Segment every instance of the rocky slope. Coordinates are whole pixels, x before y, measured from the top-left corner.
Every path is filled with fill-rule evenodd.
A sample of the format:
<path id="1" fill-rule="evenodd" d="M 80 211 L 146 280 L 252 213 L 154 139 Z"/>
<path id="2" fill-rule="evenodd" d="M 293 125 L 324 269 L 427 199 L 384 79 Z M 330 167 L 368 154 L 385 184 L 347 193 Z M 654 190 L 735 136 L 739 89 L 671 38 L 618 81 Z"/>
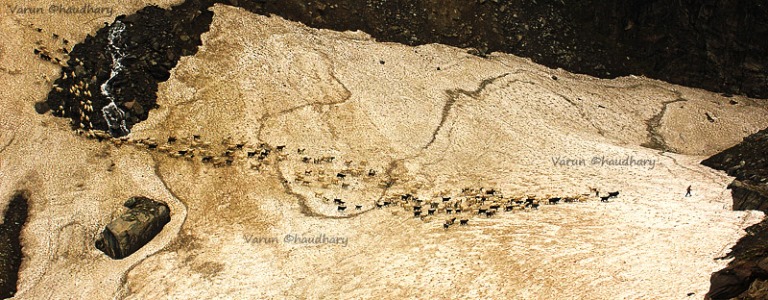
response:
<path id="1" fill-rule="evenodd" d="M 146 119 L 148 112 L 156 107 L 155 95 L 157 83 L 164 81 L 181 56 L 193 54 L 199 44 L 199 35 L 207 30 L 210 19 L 209 7 L 218 2 L 228 3 L 261 14 L 274 14 L 315 27 L 339 30 L 364 30 L 380 41 L 392 41 L 412 45 L 439 43 L 462 47 L 475 47 L 468 52 L 483 56 L 495 50 L 531 58 L 536 62 L 552 67 L 560 67 L 570 71 L 608 78 L 634 74 L 717 91 L 767 98 L 768 7 L 760 1 L 651 2 L 645 1 L 624 1 L 538 2 L 510 0 L 488 1 L 359 1 L 341 0 L 319 1 L 238 1 L 190 0 L 168 9 L 146 8 L 116 24 L 127 24 L 125 39 L 117 42 L 124 53 L 125 71 L 110 76 L 110 66 L 114 58 L 101 52 L 109 43 L 109 33 L 116 25 L 105 27 L 73 49 L 69 60 L 57 57 L 45 49 L 34 49 L 37 55 L 64 65 L 64 76 L 54 83 L 59 87 L 51 91 L 46 102 L 38 104 L 38 111 L 45 112 L 51 108 L 56 115 L 70 118 L 76 128 L 107 130 L 108 122 L 101 116 L 103 108 L 114 102 L 117 109 L 112 108 L 126 129 L 112 128 L 113 134 L 123 135 L 135 124 Z M 102 90 L 106 81 L 113 94 L 109 95 Z"/>

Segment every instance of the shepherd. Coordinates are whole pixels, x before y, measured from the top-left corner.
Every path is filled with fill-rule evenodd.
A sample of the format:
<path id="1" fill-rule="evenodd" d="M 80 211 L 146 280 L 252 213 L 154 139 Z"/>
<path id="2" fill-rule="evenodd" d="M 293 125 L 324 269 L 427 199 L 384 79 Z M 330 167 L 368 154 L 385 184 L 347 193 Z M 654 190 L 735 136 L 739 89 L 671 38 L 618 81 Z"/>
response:
<path id="1" fill-rule="evenodd" d="M 691 195 L 692 187 L 693 186 L 689 185 L 686 190 L 685 198 L 686 197 L 690 197 Z"/>

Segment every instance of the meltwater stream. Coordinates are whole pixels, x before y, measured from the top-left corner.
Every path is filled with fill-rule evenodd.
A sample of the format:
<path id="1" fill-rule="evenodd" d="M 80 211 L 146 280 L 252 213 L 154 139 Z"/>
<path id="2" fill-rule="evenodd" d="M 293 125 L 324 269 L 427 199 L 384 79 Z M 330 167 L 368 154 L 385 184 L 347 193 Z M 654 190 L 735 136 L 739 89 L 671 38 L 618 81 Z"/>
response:
<path id="1" fill-rule="evenodd" d="M 130 133 L 126 125 L 125 118 L 125 112 L 118 107 L 115 100 L 110 83 L 123 69 L 122 60 L 125 55 L 124 50 L 120 47 L 122 36 L 126 28 L 125 24 L 118 20 L 116 20 L 109 32 L 107 49 L 111 56 L 112 60 L 112 64 L 110 76 L 101 86 L 101 93 L 111 102 L 101 109 L 106 122 L 109 127 L 110 134 L 113 136 L 123 136 Z"/>

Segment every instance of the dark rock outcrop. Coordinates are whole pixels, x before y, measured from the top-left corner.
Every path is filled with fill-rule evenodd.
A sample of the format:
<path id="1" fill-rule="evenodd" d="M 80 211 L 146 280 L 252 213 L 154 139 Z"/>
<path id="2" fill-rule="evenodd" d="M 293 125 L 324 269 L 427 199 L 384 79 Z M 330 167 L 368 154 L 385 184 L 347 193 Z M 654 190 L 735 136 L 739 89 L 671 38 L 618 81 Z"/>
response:
<path id="1" fill-rule="evenodd" d="M 23 256 L 20 240 L 21 231 L 28 217 L 28 198 L 25 192 L 19 192 L 13 196 L 5 212 L 4 220 L 0 227 L 0 299 L 6 299 L 14 296 L 17 290 L 18 273 L 20 268 Z"/>
<path id="2" fill-rule="evenodd" d="M 123 205 L 130 209 L 107 225 L 105 229 L 95 243 L 95 247 L 114 259 L 119 259 L 127 257 L 142 247 L 158 234 L 162 229 L 170 220 L 170 210 L 166 203 L 157 201 L 144 197 L 133 197 L 126 201 Z"/>
<path id="3" fill-rule="evenodd" d="M 733 201 L 734 201 L 733 208 L 735 210 L 759 210 L 764 212 L 768 212 L 768 187 L 764 184 L 752 184 L 743 182 L 739 180 L 735 180 L 727 187 L 731 190 Z"/>
<path id="4" fill-rule="evenodd" d="M 713 156 L 701 162 L 702 164 L 712 168 L 726 171 L 729 175 L 737 178 L 728 186 L 732 191 L 734 210 L 760 210 L 768 213 L 768 128 L 747 137 L 739 144 Z"/>
<path id="5" fill-rule="evenodd" d="M 122 15 L 117 17 L 115 22 L 98 30 L 95 36 L 87 36 L 83 42 L 74 46 L 69 56 L 70 58 L 62 69 L 63 76 L 54 82 L 60 89 L 53 88 L 48 95 L 45 104 L 36 105 L 36 111 L 40 113 L 47 112 L 46 107 L 50 108 L 53 115 L 71 119 L 73 128 L 94 129 L 109 132 L 115 136 L 125 135 L 134 124 L 147 119 L 149 110 L 157 107 L 156 98 L 158 83 L 167 80 L 180 57 L 194 54 L 201 43 L 200 35 L 208 31 L 213 15 L 207 8 L 211 1 L 188 0 L 182 4 L 168 10 L 153 6 L 146 7 L 129 16 Z M 115 131 L 110 125 L 106 114 L 110 111 L 120 112 L 119 120 L 125 122 L 126 130 Z M 112 79 L 112 73 L 115 63 L 112 56 L 117 52 L 121 53 L 120 70 Z M 124 26 L 118 37 L 111 37 L 114 43 L 110 46 L 110 34 L 115 34 L 114 26 Z M 109 96 L 102 94 L 100 87 L 109 79 Z M 107 113 L 102 109 L 109 107 Z"/>
<path id="6" fill-rule="evenodd" d="M 727 267 L 712 274 L 710 291 L 707 296 L 711 299 L 729 299 L 737 297 L 741 299 L 768 299 L 768 289 L 766 289 L 768 277 L 768 218 L 746 229 L 746 236 L 740 239 L 725 258 L 734 258 Z M 768 154 L 768 130 L 763 130 L 744 139 L 741 143 L 703 161 L 704 165 L 725 171 L 736 179 L 728 186 L 732 193 L 734 210 L 759 210 L 768 213 Z"/>

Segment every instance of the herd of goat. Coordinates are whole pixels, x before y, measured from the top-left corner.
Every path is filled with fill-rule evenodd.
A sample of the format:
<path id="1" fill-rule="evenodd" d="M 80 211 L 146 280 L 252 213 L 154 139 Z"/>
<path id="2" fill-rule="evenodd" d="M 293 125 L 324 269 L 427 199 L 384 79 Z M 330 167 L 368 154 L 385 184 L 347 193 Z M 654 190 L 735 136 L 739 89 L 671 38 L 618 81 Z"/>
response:
<path id="1" fill-rule="evenodd" d="M 495 189 L 485 190 L 481 188 L 477 190 L 466 188 L 459 197 L 438 196 L 435 200 L 423 200 L 411 194 L 403 194 L 398 197 L 393 197 L 375 202 L 376 208 L 380 209 L 392 206 L 399 206 L 407 211 L 412 212 L 414 217 L 423 219 L 441 213 L 451 216 L 442 224 L 446 229 L 455 224 L 458 219 L 460 225 L 467 225 L 469 221 L 469 216 L 476 215 L 490 217 L 501 211 L 508 212 L 531 210 L 537 210 L 542 202 L 553 205 L 563 202 L 567 203 L 580 202 L 585 202 L 592 193 L 582 194 L 576 196 L 562 197 L 547 197 L 540 199 L 534 196 L 516 197 L 507 198 Z M 618 197 L 619 191 L 609 193 L 605 196 L 600 196 L 599 192 L 592 189 L 601 202 L 608 202 L 612 198 Z M 339 198 L 335 198 L 333 202 L 337 207 L 338 212 L 343 213 L 348 209 L 346 202 Z M 356 204 L 354 210 L 362 210 L 363 205 Z"/>
<path id="2" fill-rule="evenodd" d="M 413 216 L 424 220 L 441 212 L 451 216 L 442 224 L 446 229 L 455 224 L 458 219 L 460 225 L 467 225 L 471 215 L 483 215 L 489 218 L 501 211 L 512 212 L 519 210 L 538 210 L 541 202 L 553 205 L 560 203 L 585 202 L 592 194 L 603 202 L 607 202 L 612 198 L 618 197 L 619 192 L 610 192 L 603 197 L 596 188 L 590 188 L 590 193 L 566 197 L 545 197 L 540 199 L 534 196 L 506 197 L 496 189 L 472 188 L 464 188 L 458 197 L 438 196 L 431 200 L 424 200 L 411 194 L 404 194 L 375 202 L 375 207 L 379 209 L 391 206 L 399 206 L 413 214 Z M 258 162 L 263 162 L 274 152 L 279 154 L 277 160 L 284 160 L 288 154 L 283 152 L 285 145 L 273 146 L 263 143 L 255 147 L 246 147 L 246 143 L 221 142 L 227 148 L 219 155 L 213 154 L 211 143 L 201 141 L 200 135 L 194 135 L 183 144 L 180 149 L 173 149 L 179 140 L 171 135 L 163 146 L 151 138 L 137 139 L 123 138 L 117 139 L 98 131 L 78 131 L 79 135 L 87 132 L 86 137 L 102 140 L 110 140 L 118 146 L 127 143 L 145 147 L 167 153 L 173 157 L 192 159 L 198 156 L 202 163 L 211 163 L 214 167 L 231 166 L 237 156 L 247 159 L 256 158 Z M 367 172 L 350 169 L 351 160 L 343 163 L 348 168 L 336 174 L 332 182 L 340 184 L 342 188 L 349 188 L 349 183 L 344 181 L 347 176 L 356 177 L 366 173 L 368 178 L 376 178 L 379 172 L 370 168 Z M 311 157 L 302 155 L 307 150 L 300 148 L 296 151 L 300 156 L 301 162 L 308 164 L 332 164 L 335 160 L 334 156 Z M 310 184 L 306 177 L 312 175 L 312 170 L 308 170 L 296 175 L 296 181 L 305 184 Z M 347 208 L 347 203 L 338 197 L 332 201 L 337 207 L 338 213 L 344 213 Z M 324 172 L 318 170 L 319 181 L 324 182 Z M 252 168 L 258 169 L 262 163 L 251 163 Z M 355 210 L 363 210 L 363 205 L 355 204 Z M 382 184 L 391 185 L 391 181 L 385 179 Z M 236 155 L 240 150 L 244 153 Z"/>

